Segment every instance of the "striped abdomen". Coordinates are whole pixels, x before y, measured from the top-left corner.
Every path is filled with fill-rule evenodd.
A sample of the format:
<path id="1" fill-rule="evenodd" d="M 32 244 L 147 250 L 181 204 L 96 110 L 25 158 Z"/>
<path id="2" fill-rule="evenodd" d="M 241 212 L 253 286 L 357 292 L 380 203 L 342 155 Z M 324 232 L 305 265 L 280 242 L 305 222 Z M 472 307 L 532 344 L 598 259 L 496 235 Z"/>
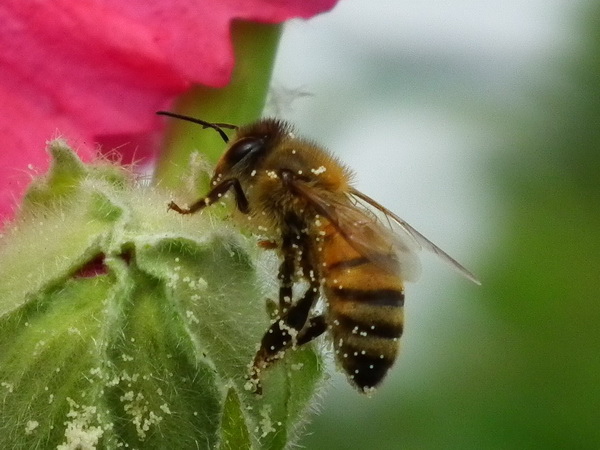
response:
<path id="1" fill-rule="evenodd" d="M 348 243 L 330 224 L 324 228 L 323 245 L 321 251 L 325 293 L 329 307 L 328 321 L 332 335 L 336 359 L 345 371 L 352 382 L 363 392 L 369 392 L 381 382 L 396 359 L 399 347 L 399 339 L 403 330 L 403 311 L 404 295 L 402 281 L 398 275 L 385 270 L 357 252 Z"/>

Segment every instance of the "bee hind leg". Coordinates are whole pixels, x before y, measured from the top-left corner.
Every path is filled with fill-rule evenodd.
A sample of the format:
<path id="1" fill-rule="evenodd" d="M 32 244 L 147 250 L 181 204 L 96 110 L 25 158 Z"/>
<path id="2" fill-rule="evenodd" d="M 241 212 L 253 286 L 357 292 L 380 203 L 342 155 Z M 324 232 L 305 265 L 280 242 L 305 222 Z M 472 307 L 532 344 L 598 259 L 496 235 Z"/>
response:
<path id="1" fill-rule="evenodd" d="M 301 330 L 297 337 L 297 341 L 296 345 L 301 346 L 305 344 L 310 342 L 318 337 L 326 331 L 328 327 L 328 325 L 323 315 L 311 317 L 305 327 Z"/>
<path id="2" fill-rule="evenodd" d="M 261 373 L 284 356 L 286 349 L 295 348 L 312 340 L 324 332 L 327 327 L 324 318 L 320 316 L 309 319 L 310 310 L 318 297 L 318 289 L 309 288 L 304 296 L 295 304 L 289 307 L 286 312 L 274 321 L 262 338 L 261 343 L 249 372 L 249 381 L 246 388 L 260 394 L 262 389 L 260 382 Z"/>
<path id="3" fill-rule="evenodd" d="M 279 312 L 282 317 L 288 312 L 292 304 L 293 282 L 293 276 L 295 269 L 295 252 L 292 245 L 293 243 L 293 237 L 289 235 L 284 235 L 282 245 L 283 260 L 280 265 L 278 273 L 279 286 Z"/>

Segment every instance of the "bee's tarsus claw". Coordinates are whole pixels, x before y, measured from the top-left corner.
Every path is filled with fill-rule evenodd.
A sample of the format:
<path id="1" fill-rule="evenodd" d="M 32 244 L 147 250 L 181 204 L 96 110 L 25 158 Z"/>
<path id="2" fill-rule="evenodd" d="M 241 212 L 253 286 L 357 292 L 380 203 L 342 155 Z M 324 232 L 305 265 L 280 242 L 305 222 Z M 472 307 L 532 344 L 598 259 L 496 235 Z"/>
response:
<path id="1" fill-rule="evenodd" d="M 167 211 L 173 210 L 181 214 L 186 214 L 190 213 L 190 210 L 188 209 L 183 209 L 179 206 L 173 201 L 170 201 L 167 208 Z"/>

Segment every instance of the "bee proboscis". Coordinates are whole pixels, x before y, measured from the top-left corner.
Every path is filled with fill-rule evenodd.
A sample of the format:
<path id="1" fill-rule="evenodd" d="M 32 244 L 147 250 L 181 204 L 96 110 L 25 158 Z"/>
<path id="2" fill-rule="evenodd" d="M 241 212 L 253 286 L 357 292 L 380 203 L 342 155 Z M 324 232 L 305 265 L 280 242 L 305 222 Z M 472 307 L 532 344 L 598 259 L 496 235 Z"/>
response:
<path id="1" fill-rule="evenodd" d="M 429 250 L 453 266 L 468 279 L 479 284 L 474 275 L 403 220 L 351 185 L 352 173 L 325 149 L 296 136 L 290 124 L 274 119 L 263 119 L 245 126 L 209 122 L 161 110 L 160 114 L 193 122 L 217 131 L 228 145 L 215 169 L 208 194 L 185 209 L 171 201 L 168 208 L 183 214 L 191 214 L 215 203 L 228 191 L 233 191 L 237 209 L 251 218 L 248 222 L 257 228 L 272 233 L 265 248 L 276 248 L 281 258 L 279 273 L 279 315 L 264 334 L 249 373 L 249 388 L 261 393 L 261 373 L 284 355 L 286 350 L 306 344 L 326 332 L 330 334 L 336 360 L 348 376 L 349 381 L 363 393 L 371 393 L 384 378 L 397 357 L 403 327 L 404 281 L 413 281 L 418 277 L 420 265 L 416 253 L 420 249 Z M 293 299 L 293 285 L 300 280 L 305 280 L 309 286 L 300 298 Z M 321 296 L 326 300 L 323 313 L 314 313 L 314 307 Z M 235 129 L 234 135 L 229 139 L 223 128 Z"/>

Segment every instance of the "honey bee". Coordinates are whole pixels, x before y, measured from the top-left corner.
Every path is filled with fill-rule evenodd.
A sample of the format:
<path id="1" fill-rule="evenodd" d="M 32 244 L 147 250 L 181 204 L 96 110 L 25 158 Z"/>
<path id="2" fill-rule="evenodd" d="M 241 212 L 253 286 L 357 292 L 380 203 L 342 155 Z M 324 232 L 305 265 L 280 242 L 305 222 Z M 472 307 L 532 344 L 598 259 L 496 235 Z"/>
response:
<path id="1" fill-rule="evenodd" d="M 474 275 L 403 220 L 351 185 L 351 171 L 323 148 L 296 136 L 291 126 L 280 120 L 266 119 L 244 126 L 208 122 L 182 115 L 161 111 L 160 114 L 190 121 L 217 131 L 228 145 L 225 152 L 218 162 L 207 195 L 185 209 L 171 201 L 168 208 L 182 214 L 192 214 L 218 201 L 228 192 L 232 190 L 238 211 L 250 217 L 249 223 L 261 230 L 269 230 L 272 240 L 264 247 L 275 248 L 280 255 L 278 316 L 265 333 L 250 368 L 247 388 L 262 393 L 261 373 L 284 355 L 288 349 L 301 346 L 328 332 L 331 338 L 336 359 L 351 383 L 362 393 L 371 393 L 383 380 L 396 359 L 403 328 L 404 282 L 417 280 L 420 266 L 416 253 L 420 249 L 429 250 L 453 266 L 469 280 L 479 283 Z M 302 280 L 309 285 L 298 299 L 293 299 L 293 285 Z M 316 314 L 313 309 L 321 296 L 326 300 L 324 313 Z M 223 128 L 235 129 L 234 135 L 229 139 Z"/>

